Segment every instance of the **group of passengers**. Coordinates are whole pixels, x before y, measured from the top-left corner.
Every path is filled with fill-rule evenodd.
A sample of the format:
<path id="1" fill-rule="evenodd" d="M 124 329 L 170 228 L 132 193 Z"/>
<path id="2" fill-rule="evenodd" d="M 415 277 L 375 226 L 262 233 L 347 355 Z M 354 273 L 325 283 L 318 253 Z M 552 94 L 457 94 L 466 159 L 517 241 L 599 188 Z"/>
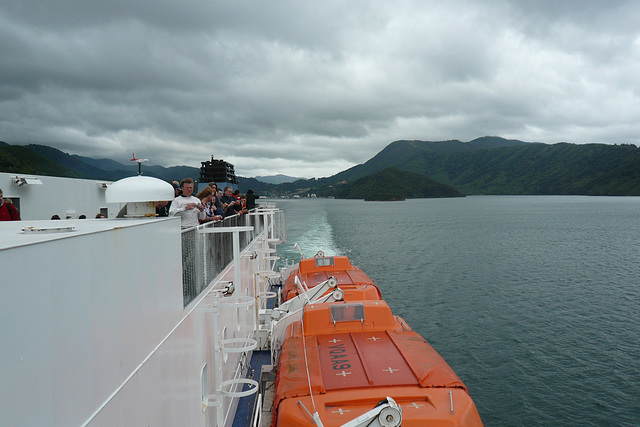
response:
<path id="1" fill-rule="evenodd" d="M 240 194 L 240 190 L 235 190 L 230 186 L 226 186 L 223 190 L 218 188 L 216 183 L 211 183 L 195 196 L 193 195 L 195 184 L 191 178 L 185 178 L 180 183 L 176 181 L 172 182 L 175 198 L 171 201 L 162 201 L 156 202 L 156 214 L 161 217 L 172 216 L 180 216 L 182 228 L 187 228 L 208 222 L 220 220 L 233 215 L 241 215 L 256 207 L 255 201 L 258 197 L 250 188 L 246 194 Z M 10 199 L 3 198 L 3 192 L 0 188 L 0 221 L 20 220 L 20 214 Z M 126 207 L 117 215 L 122 218 L 126 213 Z M 98 213 L 95 218 L 105 218 L 104 213 Z M 53 215 L 51 219 L 62 219 L 57 215 Z M 78 219 L 85 219 L 86 215 L 80 215 Z"/>
<path id="2" fill-rule="evenodd" d="M 241 195 L 239 190 L 235 190 L 230 186 L 226 186 L 223 190 L 218 188 L 217 183 L 211 183 L 195 196 L 193 195 L 195 184 L 191 178 L 185 178 L 179 183 L 173 182 L 176 197 L 171 201 L 169 206 L 157 206 L 157 213 L 161 216 L 181 216 L 181 228 L 187 228 L 208 222 L 220 220 L 233 215 L 242 215 L 255 208 L 255 201 L 258 197 L 251 189 Z M 163 215 L 165 210 L 167 214 Z"/>

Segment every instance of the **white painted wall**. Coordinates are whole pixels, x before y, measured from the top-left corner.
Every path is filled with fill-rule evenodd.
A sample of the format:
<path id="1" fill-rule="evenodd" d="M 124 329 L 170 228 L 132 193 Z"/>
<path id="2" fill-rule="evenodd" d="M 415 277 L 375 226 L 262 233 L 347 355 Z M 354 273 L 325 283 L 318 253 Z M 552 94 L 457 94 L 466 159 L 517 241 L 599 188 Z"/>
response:
<path id="1" fill-rule="evenodd" d="M 213 331 L 212 314 L 206 311 L 209 300 L 202 295 L 183 309 L 180 228 L 179 218 L 138 220 L 94 220 L 74 221 L 77 231 L 56 237 L 36 238 L 27 235 L 22 245 L 18 227 L 34 224 L 40 225 L 55 224 L 60 221 L 0 223 L 0 238 L 12 243 L 0 246 L 0 426 L 64 426 L 81 425 L 88 420 L 91 426 L 174 426 L 215 426 L 215 408 L 202 410 L 200 372 L 206 362 L 209 367 L 209 384 L 213 385 L 215 369 L 220 369 L 224 380 L 233 378 L 240 355 L 230 354 L 226 364 L 215 368 L 213 336 L 222 337 L 222 329 L 227 326 L 228 338 L 252 336 L 253 310 L 240 309 L 240 328 L 235 325 L 235 309 L 225 309 L 220 330 Z M 243 257 L 241 285 L 237 289 L 252 295 L 254 272 L 261 269 L 262 260 Z M 224 399 L 225 425 L 230 425 L 232 412 L 230 399 Z M 233 269 L 229 266 L 209 288 L 221 280 L 233 280 Z M 256 250 L 251 245 L 245 252 Z"/>
<path id="2" fill-rule="evenodd" d="M 0 172 L 0 187 L 3 191 L 4 196 L 18 201 L 22 220 L 43 219 L 50 219 L 52 215 L 56 214 L 64 219 L 69 215 L 73 217 L 83 214 L 90 218 L 94 218 L 102 206 L 108 208 L 108 216 L 113 219 L 123 205 L 119 204 L 107 204 L 105 200 L 105 187 L 101 184 L 111 184 L 107 181 L 101 181 L 22 174 Z M 43 185 L 25 184 L 20 186 L 14 183 L 16 176 L 23 177 L 37 177 Z"/>
<path id="3" fill-rule="evenodd" d="M 0 406 L 5 409 L 0 417 L 0 425 L 80 425 L 101 402 L 120 384 L 169 332 L 182 313 L 181 266 L 179 219 L 140 222 L 87 220 L 91 222 L 112 223 L 109 229 L 85 232 L 79 220 L 74 235 L 40 243 L 0 250 L 0 271 L 4 272 L 0 292 L 0 369 L 3 385 L 0 389 Z M 16 225 L 3 222 L 3 228 Z M 154 246 L 163 250 L 150 251 Z"/>

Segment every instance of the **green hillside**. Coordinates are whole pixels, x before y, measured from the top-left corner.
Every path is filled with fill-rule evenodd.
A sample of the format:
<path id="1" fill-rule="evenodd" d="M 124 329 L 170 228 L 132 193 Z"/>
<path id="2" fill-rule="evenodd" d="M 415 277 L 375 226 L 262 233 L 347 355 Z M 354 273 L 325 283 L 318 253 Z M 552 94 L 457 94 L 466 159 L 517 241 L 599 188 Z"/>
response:
<path id="1" fill-rule="evenodd" d="M 444 159 L 447 167 L 432 168 L 425 164 L 418 168 L 423 171 L 428 170 L 437 175 L 445 176 L 449 179 L 444 181 L 471 194 L 531 194 L 554 195 L 640 195 L 640 150 L 632 145 L 616 145 L 594 144 L 579 145 L 563 143 L 553 145 L 539 144 L 529 144 L 525 146 L 479 152 L 474 156 L 465 153 L 455 157 Z"/>
<path id="2" fill-rule="evenodd" d="M 59 164 L 47 158 L 36 151 L 26 146 L 15 146 L 0 142 L 0 171 L 12 173 L 12 172 L 26 174 L 54 176 L 77 178 L 86 178 L 85 174 Z"/>
<path id="3" fill-rule="evenodd" d="M 103 170 L 87 164 L 81 160 L 62 151 L 55 148 L 44 145 L 36 144 L 29 144 L 26 147 L 36 152 L 45 158 L 58 164 L 66 168 L 72 169 L 78 173 L 83 177 L 89 177 L 97 179 L 103 179 L 108 180 L 112 179 L 110 174 Z"/>
<path id="4" fill-rule="evenodd" d="M 26 146 L 12 145 L 0 141 L 0 171 L 30 174 L 79 178 L 113 181 L 135 175 L 137 171 L 137 163 L 124 164 L 108 159 L 96 159 L 75 155 L 70 155 L 55 148 L 39 144 L 31 144 Z M 165 167 L 143 163 L 142 171 L 144 176 L 151 176 L 168 181 L 179 180 L 188 177 L 198 181 L 200 171 L 199 167 L 181 166 Z M 250 178 L 238 177 L 240 189 L 244 190 L 252 188 L 256 194 L 265 195 L 275 187 L 273 184 L 266 183 Z"/>
<path id="5" fill-rule="evenodd" d="M 395 141 L 367 162 L 349 169 L 332 177 L 321 180 L 322 184 L 351 181 L 389 167 L 394 167 L 428 176 L 434 180 L 453 187 L 467 194 L 564 195 L 618 195 L 623 196 L 640 195 L 640 149 L 632 145 L 584 144 L 559 143 L 555 144 L 529 143 L 505 140 L 500 144 L 500 138 L 481 138 L 467 143 L 458 141 L 434 142 L 418 141 Z M 464 144 L 469 146 L 463 149 Z"/>
<path id="6" fill-rule="evenodd" d="M 423 175 L 391 167 L 348 183 L 335 185 L 325 190 L 336 198 L 378 200 L 402 200 L 412 198 L 464 197 L 464 195 L 455 189 L 432 180 Z"/>
<path id="7" fill-rule="evenodd" d="M 482 137 L 469 142 L 452 141 L 397 141 L 390 144 L 368 161 L 330 177 L 297 181 L 275 185 L 239 177 L 241 189 L 253 188 L 256 193 L 275 196 L 314 193 L 333 196 L 332 191 L 347 191 L 348 187 L 343 186 L 391 167 L 425 176 L 432 180 L 454 188 L 466 194 L 565 195 L 599 195 L 640 196 L 640 150 L 633 145 L 583 144 L 558 143 L 554 144 L 531 143 L 494 137 Z M 135 174 L 136 168 L 126 165 L 119 168 L 115 162 L 71 156 L 56 149 L 41 145 L 15 146 L 0 142 L 0 171 L 71 177 L 112 180 Z M 143 174 L 166 180 L 178 180 L 186 176 L 198 177 L 200 169 L 186 166 L 168 167 L 143 165 Z M 353 188 L 348 191 L 355 191 L 362 195 L 366 191 Z"/>
<path id="8" fill-rule="evenodd" d="M 469 142 L 462 142 L 458 140 L 440 141 L 433 142 L 429 141 L 403 140 L 393 142 L 387 146 L 375 156 L 366 162 L 339 173 L 326 179 L 330 182 L 337 182 L 345 180 L 352 180 L 384 169 L 391 166 L 431 176 L 421 171 L 425 162 L 429 163 L 450 157 L 455 157 L 464 153 L 474 153 L 483 150 L 530 145 L 524 142 L 515 140 L 509 140 L 497 137 L 482 137 Z M 439 181 L 439 178 L 431 177 Z"/>

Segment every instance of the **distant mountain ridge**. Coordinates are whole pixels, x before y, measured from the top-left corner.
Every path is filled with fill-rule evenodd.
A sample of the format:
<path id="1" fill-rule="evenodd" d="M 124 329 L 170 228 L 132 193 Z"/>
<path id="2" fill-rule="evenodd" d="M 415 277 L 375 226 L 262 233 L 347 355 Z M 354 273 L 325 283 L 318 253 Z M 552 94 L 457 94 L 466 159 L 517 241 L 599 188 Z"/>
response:
<path id="1" fill-rule="evenodd" d="M 467 142 L 455 140 L 434 142 L 430 141 L 402 140 L 391 143 L 369 160 L 330 177 L 313 180 L 305 180 L 281 185 L 282 191 L 292 194 L 312 191 L 320 195 L 330 195 L 336 184 L 347 183 L 391 167 L 417 173 L 454 188 L 468 195 L 492 194 L 533 195 L 587 195 L 640 196 L 640 148 L 630 144 L 613 145 L 607 144 L 572 144 L 563 142 L 554 144 L 532 143 L 495 137 L 483 137 Z"/>
<path id="2" fill-rule="evenodd" d="M 357 175 L 391 166 L 425 175 L 435 180 L 454 187 L 467 194 L 612 195 L 640 195 L 640 150 L 632 145 L 584 144 L 558 143 L 554 144 L 508 142 L 501 146 L 481 149 L 479 145 L 466 150 L 439 152 L 424 148 L 429 144 L 417 145 L 401 143 L 394 146 L 386 153 L 381 153 L 351 173 Z"/>
<path id="3" fill-rule="evenodd" d="M 69 155 L 73 158 L 77 159 L 82 162 L 93 167 L 106 171 L 120 171 L 128 167 L 122 163 L 109 159 L 102 158 L 98 159 L 76 155 Z M 135 169 L 136 166 L 132 164 L 131 166 Z"/>
<path id="4" fill-rule="evenodd" d="M 293 177 L 281 174 L 266 176 L 255 176 L 254 179 L 265 183 L 276 184 L 280 184 L 290 182 L 294 182 L 300 179 L 304 179 L 306 178 Z"/>
<path id="5" fill-rule="evenodd" d="M 33 150 L 49 160 L 57 163 L 60 165 L 73 170 L 83 176 L 90 176 L 103 171 L 97 172 L 95 168 L 55 148 L 43 145 L 30 144 L 25 147 L 32 150 Z"/>
<path id="6" fill-rule="evenodd" d="M 339 187 L 392 167 L 421 175 L 470 195 L 478 194 L 549 195 L 595 195 L 640 196 L 640 149 L 631 144 L 611 145 L 607 144 L 533 143 L 488 136 L 465 142 L 457 140 L 439 141 L 400 140 L 391 143 L 368 161 L 329 177 L 317 179 L 301 179 L 274 185 L 251 178 L 239 178 L 239 187 L 243 190 L 250 188 L 260 195 L 300 195 L 315 193 L 319 196 L 336 196 Z M 0 143 L 0 170 L 27 173 L 97 179 L 115 180 L 135 174 L 135 169 L 107 159 L 92 159 L 69 155 L 54 148 L 40 145 L 18 146 Z M 187 176 L 198 178 L 199 169 L 185 166 L 166 168 L 159 166 L 143 166 L 143 174 L 166 180 L 180 179 Z"/>
<path id="7" fill-rule="evenodd" d="M 85 178 L 83 174 L 68 167 L 64 166 L 29 148 L 25 146 L 10 145 L 0 141 L 0 171 L 30 174 L 37 174 L 75 178 Z"/>
<path id="8" fill-rule="evenodd" d="M 438 141 L 398 140 L 388 145 L 375 156 L 363 164 L 355 166 L 333 176 L 330 180 L 336 182 L 343 180 L 349 180 L 382 170 L 391 166 L 404 170 L 422 173 L 420 164 L 425 160 L 430 160 L 430 158 L 475 151 L 509 147 L 517 147 L 530 144 L 522 141 L 486 136 L 467 142 L 462 142 L 458 140 Z"/>
<path id="9" fill-rule="evenodd" d="M 76 178 L 92 179 L 112 181 L 135 175 L 137 171 L 137 164 L 133 163 L 126 165 L 110 159 L 96 159 L 75 155 L 70 155 L 55 148 L 39 144 L 30 144 L 25 146 L 13 145 L 0 141 L 0 171 L 7 172 L 25 173 Z M 184 166 L 165 167 L 143 163 L 143 175 L 155 177 L 166 181 L 179 180 L 186 177 L 190 177 L 197 181 L 199 177 L 200 168 Z M 244 190 L 251 188 L 256 194 L 265 195 L 274 185 L 258 181 L 252 178 L 238 177 L 238 187 Z"/>

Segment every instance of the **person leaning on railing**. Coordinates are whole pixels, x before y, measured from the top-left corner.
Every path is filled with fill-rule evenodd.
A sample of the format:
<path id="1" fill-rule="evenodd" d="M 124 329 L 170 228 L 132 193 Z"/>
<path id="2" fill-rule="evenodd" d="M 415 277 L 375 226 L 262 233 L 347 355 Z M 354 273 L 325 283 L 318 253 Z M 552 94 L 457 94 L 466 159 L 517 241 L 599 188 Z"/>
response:
<path id="1" fill-rule="evenodd" d="M 207 222 L 224 219 L 223 217 L 215 214 L 215 206 L 213 202 L 214 197 L 214 191 L 212 187 L 208 186 L 201 190 L 196 197 L 200 200 L 204 208 L 205 218 L 200 220 L 200 224 Z"/>
<path id="2" fill-rule="evenodd" d="M 240 213 L 243 214 L 244 214 L 248 213 L 247 204 L 247 197 L 245 194 L 241 194 L 239 198 L 239 200 L 241 204 L 241 209 Z"/>
<path id="3" fill-rule="evenodd" d="M 256 199 L 260 197 L 256 193 L 255 195 L 253 189 L 248 189 L 246 195 L 246 207 L 249 211 L 256 208 Z"/>
<path id="4" fill-rule="evenodd" d="M 233 190 L 231 186 L 226 186 L 224 190 L 224 195 L 220 198 L 223 205 L 223 209 L 225 210 L 225 217 L 241 213 L 242 208 L 240 201 L 233 196 Z"/>
<path id="5" fill-rule="evenodd" d="M 213 214 L 220 217 L 224 218 L 224 210 L 222 207 L 222 202 L 219 200 L 222 195 L 222 190 L 218 188 L 217 183 L 213 182 L 208 184 L 213 190 L 213 196 L 211 200 Z"/>

